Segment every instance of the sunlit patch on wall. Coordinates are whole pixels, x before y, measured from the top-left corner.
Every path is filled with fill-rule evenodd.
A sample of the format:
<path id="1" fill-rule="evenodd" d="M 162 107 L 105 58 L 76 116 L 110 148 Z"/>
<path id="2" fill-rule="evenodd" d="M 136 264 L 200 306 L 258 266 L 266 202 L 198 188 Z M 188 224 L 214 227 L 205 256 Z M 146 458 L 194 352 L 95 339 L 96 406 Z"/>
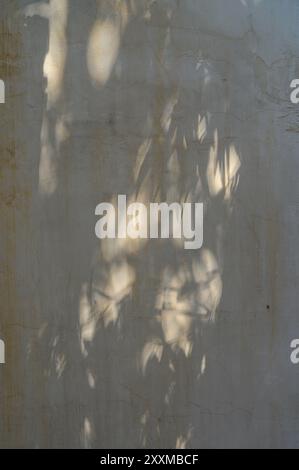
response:
<path id="1" fill-rule="evenodd" d="M 0 364 L 5 364 L 5 344 L 3 340 L 0 340 Z"/>
<path id="2" fill-rule="evenodd" d="M 3 80 L 0 80 L 0 104 L 4 104 L 5 102 L 5 84 Z"/>
<path id="3" fill-rule="evenodd" d="M 234 190 L 237 188 L 239 175 L 239 171 L 241 164 L 239 156 L 235 147 L 232 143 L 224 152 L 223 158 L 219 159 L 219 139 L 217 129 L 214 134 L 214 143 L 210 150 L 209 159 L 207 169 L 207 180 L 209 189 L 211 196 L 217 196 L 220 192 L 224 192 L 224 199 L 230 200 Z"/>
<path id="4" fill-rule="evenodd" d="M 85 449 L 87 449 L 91 448 L 94 434 L 94 431 L 93 426 L 89 418 L 86 417 L 85 416 L 81 434 L 82 443 Z"/>
<path id="5" fill-rule="evenodd" d="M 90 34 L 87 52 L 87 63 L 89 74 L 96 85 L 104 85 L 109 79 L 117 58 L 120 45 L 120 26 L 109 20 L 105 21 L 98 20 L 93 27 Z"/>

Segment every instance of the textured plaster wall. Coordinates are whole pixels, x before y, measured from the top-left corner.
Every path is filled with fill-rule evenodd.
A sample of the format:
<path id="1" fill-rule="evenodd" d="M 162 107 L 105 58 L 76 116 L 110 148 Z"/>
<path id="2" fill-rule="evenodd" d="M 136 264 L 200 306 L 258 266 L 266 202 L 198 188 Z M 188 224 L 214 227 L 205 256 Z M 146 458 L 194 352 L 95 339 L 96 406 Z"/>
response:
<path id="1" fill-rule="evenodd" d="M 35 2 L 24 0 L 0 0 L 0 77 L 6 84 L 6 103 L 0 105 L 0 338 L 5 341 L 6 365 L 0 364 L 0 447 L 204 448 L 217 447 L 299 447 L 299 368 L 290 363 L 290 341 L 299 335 L 298 302 L 299 250 L 299 196 L 298 173 L 299 109 L 289 101 L 289 83 L 299 76 L 299 3 L 295 0 L 54 0 Z M 204 245 L 200 251 L 185 250 L 180 243 L 169 240 L 133 240 L 98 241 L 94 235 L 95 207 L 101 201 L 113 202 L 118 194 L 126 194 L 131 202 L 177 201 L 204 202 Z"/>

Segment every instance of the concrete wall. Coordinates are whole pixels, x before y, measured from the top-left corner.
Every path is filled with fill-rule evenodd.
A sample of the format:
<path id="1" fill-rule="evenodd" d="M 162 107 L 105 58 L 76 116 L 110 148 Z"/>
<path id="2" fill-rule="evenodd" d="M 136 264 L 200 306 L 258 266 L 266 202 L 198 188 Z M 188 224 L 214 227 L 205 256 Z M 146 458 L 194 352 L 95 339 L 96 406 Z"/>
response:
<path id="1" fill-rule="evenodd" d="M 200 448 L 221 447 L 299 447 L 299 366 L 290 364 L 290 340 L 299 336 L 298 295 L 299 256 L 298 109 L 289 99 L 291 79 L 299 77 L 299 6 L 297 0 L 54 0 L 35 2 L 24 0 L 0 0 L 0 77 L 6 84 L 6 102 L 0 108 L 0 338 L 5 341 L 6 365 L 0 365 L 0 447 Z M 126 194 L 130 202 L 178 201 L 204 202 L 204 245 L 199 251 L 187 250 L 176 240 L 98 240 L 95 236 L 95 206 L 102 201 L 113 202 L 117 194 Z"/>

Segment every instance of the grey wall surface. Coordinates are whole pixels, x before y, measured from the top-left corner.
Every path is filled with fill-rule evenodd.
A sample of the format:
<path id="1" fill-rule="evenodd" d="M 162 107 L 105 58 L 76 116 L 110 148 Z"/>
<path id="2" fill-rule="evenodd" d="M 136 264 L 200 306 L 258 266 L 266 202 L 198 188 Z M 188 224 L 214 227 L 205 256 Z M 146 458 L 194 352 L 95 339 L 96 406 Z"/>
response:
<path id="1" fill-rule="evenodd" d="M 6 84 L 6 103 L 0 106 L 0 338 L 5 341 L 6 364 L 0 366 L 0 447 L 160 448 L 299 447 L 299 367 L 290 362 L 290 341 L 299 336 L 298 304 L 299 242 L 299 107 L 290 102 L 290 82 L 299 76 L 299 2 L 295 0 L 57 0 L 35 2 L 24 0 L 0 0 L 0 77 Z M 204 244 L 200 250 L 185 250 L 179 240 L 98 240 L 95 235 L 95 206 L 102 201 L 113 202 L 118 194 L 126 194 L 130 202 L 204 202 Z"/>

